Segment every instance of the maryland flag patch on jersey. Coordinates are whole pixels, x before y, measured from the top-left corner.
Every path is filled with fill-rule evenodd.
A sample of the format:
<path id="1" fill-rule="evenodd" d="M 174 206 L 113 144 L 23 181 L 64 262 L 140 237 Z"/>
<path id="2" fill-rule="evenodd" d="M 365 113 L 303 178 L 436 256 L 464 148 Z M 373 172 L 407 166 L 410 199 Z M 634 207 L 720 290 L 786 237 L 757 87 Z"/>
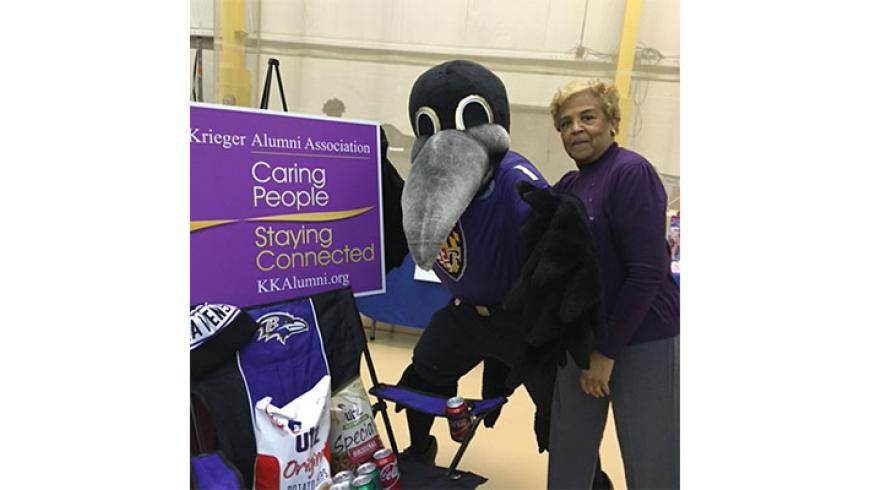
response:
<path id="1" fill-rule="evenodd" d="M 460 280 L 464 272 L 466 261 L 465 239 L 461 224 L 458 222 L 454 227 L 439 252 L 436 262 L 449 276 L 455 280 Z"/>

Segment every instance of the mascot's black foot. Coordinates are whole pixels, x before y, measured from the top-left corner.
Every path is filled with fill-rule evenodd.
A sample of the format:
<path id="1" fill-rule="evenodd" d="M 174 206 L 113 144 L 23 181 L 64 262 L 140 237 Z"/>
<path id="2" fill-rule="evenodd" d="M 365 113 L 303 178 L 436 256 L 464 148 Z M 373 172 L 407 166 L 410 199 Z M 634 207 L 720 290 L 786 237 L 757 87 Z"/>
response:
<path id="1" fill-rule="evenodd" d="M 399 459 L 406 461 L 412 461 L 416 463 L 432 466 L 435 464 L 435 459 L 438 449 L 437 439 L 433 436 L 429 435 L 428 438 L 428 445 L 426 449 L 422 451 L 415 450 L 413 447 L 409 447 L 400 453 Z"/>

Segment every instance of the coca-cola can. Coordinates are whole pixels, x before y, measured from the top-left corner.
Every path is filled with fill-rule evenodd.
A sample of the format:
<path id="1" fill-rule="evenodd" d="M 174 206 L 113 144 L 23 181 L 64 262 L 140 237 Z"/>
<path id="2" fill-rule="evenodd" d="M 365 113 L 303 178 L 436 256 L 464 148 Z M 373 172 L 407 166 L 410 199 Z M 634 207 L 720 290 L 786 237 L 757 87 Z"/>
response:
<path id="1" fill-rule="evenodd" d="M 384 490 L 401 490 L 400 475 L 396 456 L 391 448 L 382 448 L 374 453 L 373 458 L 374 463 L 379 469 L 381 485 Z"/>
<path id="2" fill-rule="evenodd" d="M 460 396 L 456 396 L 447 400 L 445 412 L 447 416 L 449 425 L 451 438 L 457 442 L 462 442 L 472 427 L 472 424 L 469 404 Z"/>
<path id="3" fill-rule="evenodd" d="M 343 481 L 339 483 L 334 483 L 330 488 L 329 486 L 329 490 L 351 490 L 351 482 L 349 481 Z"/>

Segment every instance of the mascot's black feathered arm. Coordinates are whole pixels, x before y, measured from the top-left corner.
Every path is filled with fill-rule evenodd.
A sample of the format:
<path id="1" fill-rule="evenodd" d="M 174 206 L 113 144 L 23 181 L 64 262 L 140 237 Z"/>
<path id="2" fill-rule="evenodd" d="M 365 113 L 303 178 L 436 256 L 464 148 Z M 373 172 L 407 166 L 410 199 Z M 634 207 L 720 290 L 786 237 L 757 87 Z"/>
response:
<path id="1" fill-rule="evenodd" d="M 380 127 L 382 204 L 383 213 L 384 231 L 385 269 L 389 271 L 400 266 L 408 252 L 408 247 L 402 224 L 401 198 L 404 185 L 404 181 L 387 157 L 389 145 L 384 129 Z"/>
<path id="2" fill-rule="evenodd" d="M 595 338 L 604 334 L 604 321 L 600 298 L 600 283 L 593 237 L 584 206 L 577 198 L 571 195 L 520 183 L 517 188 L 522 197 L 531 206 L 531 212 L 522 228 L 522 232 L 531 251 L 518 279 L 506 297 L 504 303 L 505 308 L 519 317 L 526 338 L 527 350 L 521 362 L 511 368 L 506 384 L 512 386 L 524 383 L 537 408 L 535 415 L 534 426 L 540 453 L 549 448 L 550 413 L 557 366 L 565 364 L 567 351 L 580 368 L 588 368 L 590 353 L 594 345 Z"/>
<path id="3" fill-rule="evenodd" d="M 600 281 L 594 242 L 586 211 L 581 201 L 572 195 L 548 189 L 540 189 L 523 182 L 518 185 L 518 191 L 531 208 L 531 212 L 521 230 L 531 248 L 531 253 L 521 272 L 520 277 L 505 299 L 505 308 L 521 315 L 527 343 L 536 351 L 553 350 L 558 357 L 559 365 L 564 365 L 563 355 L 566 349 L 580 368 L 588 368 L 588 357 L 593 347 L 594 338 L 605 334 L 600 299 Z M 556 345 L 563 347 L 550 349 Z"/>

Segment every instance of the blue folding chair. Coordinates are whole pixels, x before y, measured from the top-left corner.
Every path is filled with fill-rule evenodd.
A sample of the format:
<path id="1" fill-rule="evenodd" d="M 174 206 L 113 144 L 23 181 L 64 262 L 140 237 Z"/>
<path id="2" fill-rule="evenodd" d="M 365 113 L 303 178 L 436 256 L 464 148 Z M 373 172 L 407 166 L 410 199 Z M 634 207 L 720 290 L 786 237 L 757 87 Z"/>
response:
<path id="1" fill-rule="evenodd" d="M 403 406 L 437 417 L 446 417 L 445 411 L 447 398 L 442 396 L 421 392 L 387 384 L 379 383 L 368 391 L 379 399 L 386 399 Z M 507 398 L 502 396 L 483 400 L 465 400 L 470 406 L 472 425 L 462 442 L 449 467 L 447 473 L 447 477 L 454 477 L 456 469 L 479 425 L 485 416 L 499 408 L 507 402 Z"/>
<path id="2" fill-rule="evenodd" d="M 387 412 L 386 400 L 390 401 L 402 406 L 437 417 L 447 417 L 445 410 L 448 398 L 441 395 L 426 393 L 402 387 L 379 382 L 368 347 L 366 343 L 362 348 L 373 386 L 368 392 L 378 399 L 372 407 L 376 417 L 379 412 L 384 422 L 390 444 L 395 454 L 399 454 L 392 428 Z M 449 480 L 467 479 L 471 485 L 464 488 L 473 488 L 487 479 L 473 473 L 459 471 L 457 468 L 470 442 L 474 436 L 479 425 L 487 415 L 498 409 L 507 402 L 507 398 L 502 396 L 482 400 L 472 399 L 465 399 L 470 406 L 470 414 L 472 421 L 472 426 L 461 443 L 446 472 L 441 474 Z M 400 470 L 403 464 L 400 460 Z"/>

